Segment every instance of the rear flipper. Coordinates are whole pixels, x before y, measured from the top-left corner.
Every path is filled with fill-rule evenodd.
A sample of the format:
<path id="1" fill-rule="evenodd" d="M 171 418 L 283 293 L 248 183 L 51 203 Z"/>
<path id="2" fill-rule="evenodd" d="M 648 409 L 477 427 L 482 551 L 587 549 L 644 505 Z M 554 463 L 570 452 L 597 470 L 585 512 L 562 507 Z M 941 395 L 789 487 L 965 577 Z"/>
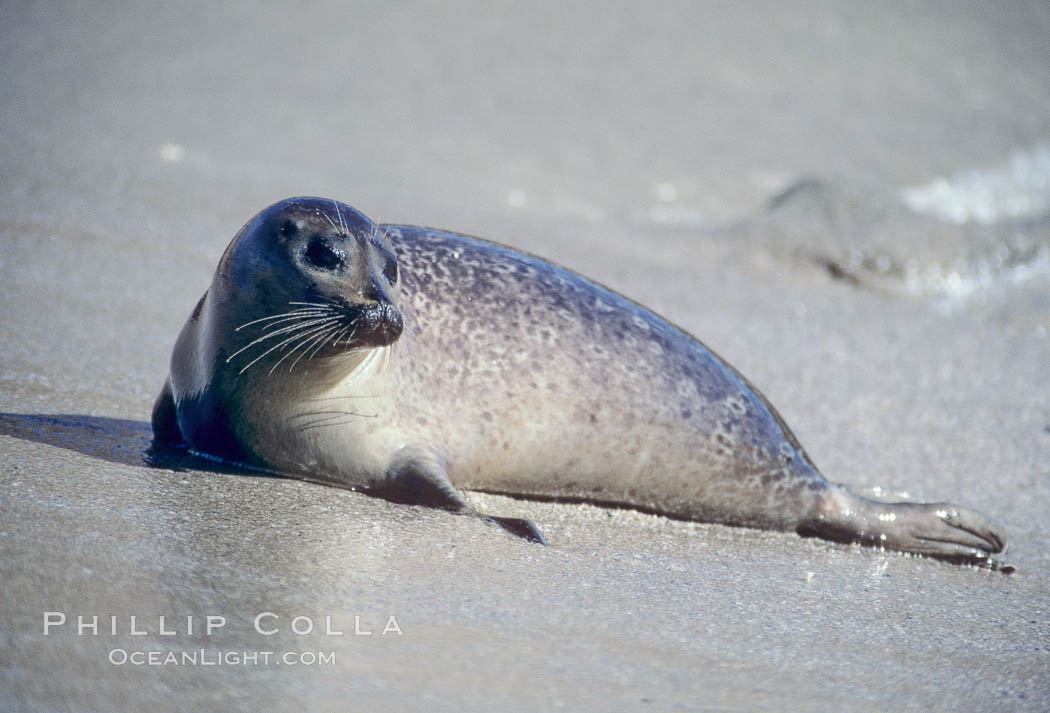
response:
<path id="1" fill-rule="evenodd" d="M 520 537 L 530 542 L 546 545 L 547 543 L 541 532 L 533 522 L 527 519 L 517 518 L 511 518 L 481 515 L 482 518 L 499 526 L 511 533 Z"/>
<path id="2" fill-rule="evenodd" d="M 1006 551 L 1007 543 L 1004 531 L 978 512 L 946 503 L 879 502 L 856 496 L 840 486 L 827 491 L 817 514 L 797 527 L 798 534 L 805 536 L 817 536 L 838 542 L 855 543 L 919 554 L 947 561 L 1012 571 L 1011 567 L 996 560 L 990 555 Z"/>
<path id="3" fill-rule="evenodd" d="M 534 523 L 526 519 L 489 516 L 474 510 L 450 482 L 447 475 L 448 467 L 444 460 L 421 449 L 405 447 L 397 454 L 387 471 L 385 483 L 367 489 L 371 494 L 399 503 L 422 505 L 444 509 L 460 514 L 472 516 L 497 525 L 509 532 L 528 541 L 546 545 L 543 535 Z"/>

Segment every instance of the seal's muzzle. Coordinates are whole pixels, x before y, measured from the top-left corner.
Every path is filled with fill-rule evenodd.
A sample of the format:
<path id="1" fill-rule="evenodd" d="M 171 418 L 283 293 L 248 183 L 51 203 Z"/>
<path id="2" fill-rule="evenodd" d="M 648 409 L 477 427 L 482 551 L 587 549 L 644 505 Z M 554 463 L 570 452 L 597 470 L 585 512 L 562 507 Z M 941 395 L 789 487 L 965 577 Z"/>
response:
<path id="1" fill-rule="evenodd" d="M 353 341 L 368 346 L 385 346 L 391 344 L 399 338 L 403 329 L 403 320 L 399 311 L 391 303 L 381 303 L 362 306 L 354 320 L 355 329 Z"/>

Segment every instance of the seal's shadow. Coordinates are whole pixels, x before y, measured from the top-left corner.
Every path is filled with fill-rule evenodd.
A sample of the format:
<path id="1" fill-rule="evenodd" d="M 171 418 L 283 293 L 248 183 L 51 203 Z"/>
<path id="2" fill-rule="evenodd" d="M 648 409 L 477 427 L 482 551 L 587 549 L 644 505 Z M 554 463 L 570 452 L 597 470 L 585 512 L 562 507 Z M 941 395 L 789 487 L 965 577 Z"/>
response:
<path id="1" fill-rule="evenodd" d="M 158 448 L 153 445 L 153 433 L 149 422 L 74 414 L 34 414 L 0 413 L 0 434 L 73 451 L 91 457 L 122 465 L 180 470 L 198 470 L 227 474 L 250 475 L 258 477 L 260 473 L 247 471 L 213 462 L 176 448 Z"/>

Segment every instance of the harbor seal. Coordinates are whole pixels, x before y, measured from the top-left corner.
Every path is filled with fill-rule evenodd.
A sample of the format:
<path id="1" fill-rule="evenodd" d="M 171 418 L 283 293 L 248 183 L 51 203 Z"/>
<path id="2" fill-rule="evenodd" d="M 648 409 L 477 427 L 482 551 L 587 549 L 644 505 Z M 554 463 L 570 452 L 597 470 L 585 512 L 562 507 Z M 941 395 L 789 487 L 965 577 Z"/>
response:
<path id="1" fill-rule="evenodd" d="M 488 519 L 529 540 L 544 541 L 533 522 L 475 513 L 458 489 L 626 506 L 679 518 L 773 529 L 922 554 L 951 561 L 995 566 L 991 555 L 1006 549 L 1006 534 L 978 512 L 946 503 L 873 502 L 825 480 L 776 410 L 745 377 L 693 337 L 633 301 L 566 269 L 505 246 L 454 233 L 402 225 L 378 225 L 348 205 L 320 198 L 291 198 L 267 207 L 245 225 L 223 253 L 211 284 L 177 338 L 167 379 L 153 409 L 152 423 L 157 443 L 183 444 L 196 453 L 233 463 L 369 492 L 395 501 L 433 506 Z"/>

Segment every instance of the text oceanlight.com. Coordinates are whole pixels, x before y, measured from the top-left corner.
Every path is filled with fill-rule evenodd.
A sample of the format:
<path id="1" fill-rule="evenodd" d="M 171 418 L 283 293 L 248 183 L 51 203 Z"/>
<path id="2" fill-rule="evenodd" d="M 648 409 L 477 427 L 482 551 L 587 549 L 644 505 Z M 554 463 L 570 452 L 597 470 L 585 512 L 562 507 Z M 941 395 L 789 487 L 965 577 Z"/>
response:
<path id="1" fill-rule="evenodd" d="M 337 654 L 333 651 L 287 651 L 283 652 L 265 651 L 221 651 L 200 649 L 189 651 L 128 650 L 120 648 L 110 650 L 108 657 L 109 662 L 114 665 L 149 666 L 292 666 L 335 666 Z"/>

